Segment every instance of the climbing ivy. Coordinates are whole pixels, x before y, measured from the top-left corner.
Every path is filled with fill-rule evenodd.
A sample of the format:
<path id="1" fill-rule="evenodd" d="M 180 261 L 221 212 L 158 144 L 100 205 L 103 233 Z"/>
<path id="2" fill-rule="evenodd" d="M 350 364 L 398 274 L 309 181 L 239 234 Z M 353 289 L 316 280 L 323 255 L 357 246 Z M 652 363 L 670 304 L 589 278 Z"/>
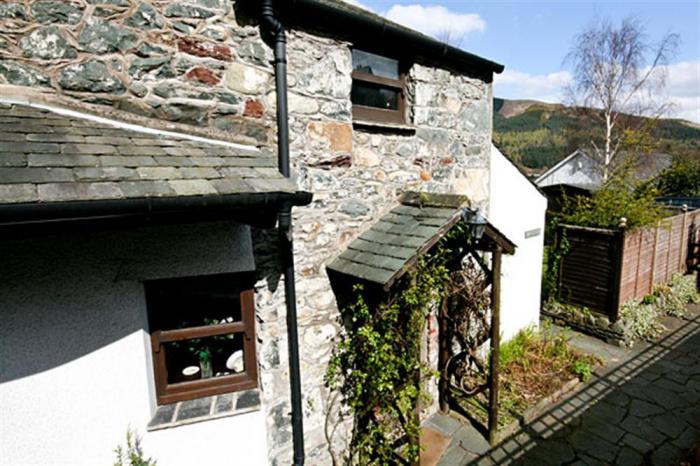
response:
<path id="1" fill-rule="evenodd" d="M 544 246 L 542 280 L 542 294 L 544 302 L 554 300 L 558 298 L 559 284 L 559 275 L 562 257 L 566 255 L 570 249 L 570 245 L 566 234 L 566 230 L 561 230 L 561 236 L 556 244 Z"/>
<path id="2" fill-rule="evenodd" d="M 368 305 L 363 295 L 364 289 L 360 284 L 354 287 L 355 301 L 340 312 L 345 331 L 337 341 L 325 378 L 327 387 L 339 391 L 354 420 L 353 431 L 346 463 L 363 465 L 385 465 L 399 463 L 399 456 L 409 462 L 418 461 L 420 450 L 419 440 L 420 426 L 417 411 L 420 404 L 430 400 L 424 388 L 426 378 L 433 376 L 421 361 L 421 344 L 425 321 L 431 310 L 447 293 L 450 277 L 448 263 L 455 258 L 450 244 L 460 244 L 452 240 L 465 237 L 466 233 L 462 227 L 457 227 L 450 232 L 431 253 L 420 257 L 415 268 L 406 274 L 401 284 L 388 301 L 374 308 Z M 404 446 L 399 447 L 402 439 L 408 440 Z"/>

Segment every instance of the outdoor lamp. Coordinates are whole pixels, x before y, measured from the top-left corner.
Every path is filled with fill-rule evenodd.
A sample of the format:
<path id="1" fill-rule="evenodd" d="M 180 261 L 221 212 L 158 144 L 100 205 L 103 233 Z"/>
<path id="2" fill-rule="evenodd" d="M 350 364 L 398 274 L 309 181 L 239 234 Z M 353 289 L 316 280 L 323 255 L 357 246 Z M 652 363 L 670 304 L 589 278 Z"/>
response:
<path id="1" fill-rule="evenodd" d="M 481 215 L 478 208 L 475 210 L 465 209 L 463 213 L 463 219 L 470 227 L 470 232 L 472 237 L 475 241 L 479 241 L 482 237 L 484 233 L 487 224 L 487 220 Z"/>

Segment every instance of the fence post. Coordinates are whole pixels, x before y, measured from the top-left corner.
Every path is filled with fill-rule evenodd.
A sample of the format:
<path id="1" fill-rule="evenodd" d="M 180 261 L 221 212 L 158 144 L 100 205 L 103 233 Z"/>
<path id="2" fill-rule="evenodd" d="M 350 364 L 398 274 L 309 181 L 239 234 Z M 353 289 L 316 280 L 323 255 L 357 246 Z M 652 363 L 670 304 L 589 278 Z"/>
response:
<path id="1" fill-rule="evenodd" d="M 655 267 L 657 255 L 658 247 L 658 241 L 659 233 L 661 222 L 659 221 L 656 226 L 653 251 L 651 263 L 651 269 L 650 278 L 649 293 L 653 292 L 655 281 Z"/>
<path id="2" fill-rule="evenodd" d="M 670 220 L 670 226 L 668 232 L 668 242 L 667 259 L 667 263 L 664 278 L 664 282 L 668 282 L 670 277 L 669 276 L 670 272 L 671 260 L 671 253 L 673 233 L 674 229 L 673 220 Z"/>
<path id="3" fill-rule="evenodd" d="M 643 230 L 637 230 L 636 236 L 638 240 L 637 257 L 637 266 L 635 275 L 634 288 L 634 294 L 635 300 L 638 296 L 637 294 L 638 292 L 638 288 L 640 276 L 641 257 L 643 238 L 644 240 L 644 234 Z"/>
<path id="4" fill-rule="evenodd" d="M 686 268 L 684 265 L 684 256 L 687 256 L 687 246 L 686 241 L 687 227 L 688 207 L 685 203 L 682 207 L 683 211 L 683 224 L 681 232 L 681 241 L 679 247 L 679 257 L 678 270 L 681 274 L 686 272 Z M 683 254 L 684 249 L 686 249 L 686 254 Z"/>
<path id="5" fill-rule="evenodd" d="M 618 245 L 617 244 L 617 249 L 614 280 L 612 289 L 613 291 L 612 312 L 609 313 L 612 322 L 616 322 L 619 317 L 619 310 L 622 303 L 620 302 L 623 293 L 622 286 L 622 274 L 624 265 L 627 219 L 622 217 L 619 224 L 619 231 L 616 237 Z"/>

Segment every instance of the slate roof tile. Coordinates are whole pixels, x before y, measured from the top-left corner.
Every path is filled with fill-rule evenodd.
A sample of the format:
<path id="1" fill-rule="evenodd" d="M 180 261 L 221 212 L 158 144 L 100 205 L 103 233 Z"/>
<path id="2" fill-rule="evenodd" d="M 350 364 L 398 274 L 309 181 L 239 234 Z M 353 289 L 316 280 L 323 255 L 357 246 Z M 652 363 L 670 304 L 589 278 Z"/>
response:
<path id="1" fill-rule="evenodd" d="M 433 248 L 444 235 L 461 220 L 464 210 L 469 207 L 469 200 L 465 196 L 445 194 L 407 192 L 401 199 L 399 205 L 381 218 L 349 245 L 345 251 L 327 266 L 328 270 L 378 284 L 388 291 L 399 278 L 416 263 L 419 256 Z M 506 254 L 514 253 L 515 245 L 492 225 L 487 223 L 483 239 L 489 249 L 498 245 Z M 480 242 L 475 245 L 480 248 L 486 246 Z"/>
<path id="2" fill-rule="evenodd" d="M 115 121 L 98 120 L 88 115 L 46 110 L 19 104 L 0 104 L 0 204 L 43 202 L 58 202 L 172 196 L 188 196 L 267 192 L 297 192 L 296 186 L 278 172 L 276 156 L 254 147 L 189 137 L 183 134 L 141 129 Z"/>
<path id="3" fill-rule="evenodd" d="M 428 249 L 461 218 L 462 208 L 468 206 L 468 200 L 465 196 L 451 195 L 437 195 L 421 193 L 422 205 L 414 205 L 418 193 L 407 193 L 402 199 L 400 204 L 379 220 L 352 242 L 344 252 L 328 266 L 330 270 L 355 277 L 387 287 L 403 274 L 407 266 L 422 252 Z"/>

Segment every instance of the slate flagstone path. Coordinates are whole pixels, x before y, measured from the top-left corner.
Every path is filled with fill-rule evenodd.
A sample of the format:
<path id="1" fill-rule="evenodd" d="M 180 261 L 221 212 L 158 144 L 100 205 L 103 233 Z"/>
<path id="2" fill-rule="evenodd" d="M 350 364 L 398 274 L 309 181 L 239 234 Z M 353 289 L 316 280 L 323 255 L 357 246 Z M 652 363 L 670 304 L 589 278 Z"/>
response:
<path id="1" fill-rule="evenodd" d="M 453 440 L 438 464 L 445 466 L 507 464 L 530 465 L 678 465 L 684 451 L 700 444 L 700 313 L 696 307 L 688 320 L 673 319 L 671 326 L 676 328 L 655 345 L 650 345 L 618 364 L 609 365 L 596 379 L 562 401 L 492 449 L 477 432 L 448 416 L 437 416 L 428 421 L 432 427 L 451 436 Z"/>

